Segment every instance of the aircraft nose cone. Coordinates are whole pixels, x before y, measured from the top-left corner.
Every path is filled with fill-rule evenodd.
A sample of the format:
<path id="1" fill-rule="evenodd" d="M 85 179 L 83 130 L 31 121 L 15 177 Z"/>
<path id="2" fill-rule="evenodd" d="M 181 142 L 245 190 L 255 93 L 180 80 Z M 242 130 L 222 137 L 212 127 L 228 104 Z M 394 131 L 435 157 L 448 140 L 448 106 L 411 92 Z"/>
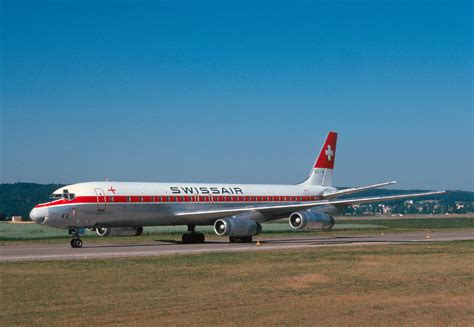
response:
<path id="1" fill-rule="evenodd" d="M 41 208 L 33 208 L 30 213 L 30 219 L 34 221 L 34 222 L 38 224 L 42 224 L 45 220 L 47 216 L 47 209 Z"/>

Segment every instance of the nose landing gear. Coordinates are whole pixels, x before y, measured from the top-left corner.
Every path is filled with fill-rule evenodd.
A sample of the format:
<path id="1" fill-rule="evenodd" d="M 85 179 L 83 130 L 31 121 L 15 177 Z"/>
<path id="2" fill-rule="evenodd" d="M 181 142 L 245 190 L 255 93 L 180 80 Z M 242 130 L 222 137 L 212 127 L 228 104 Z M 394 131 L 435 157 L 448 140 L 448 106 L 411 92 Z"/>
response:
<path id="1" fill-rule="evenodd" d="M 70 244 L 72 248 L 81 248 L 83 244 L 82 240 L 79 237 L 79 230 L 80 229 L 76 228 L 69 231 L 71 232 L 69 233 L 74 234 L 74 238 L 72 240 L 71 238 Z"/>
<path id="2" fill-rule="evenodd" d="M 81 248 L 83 243 L 81 239 L 79 238 L 75 238 L 70 241 L 70 244 L 73 249 L 74 248 Z"/>

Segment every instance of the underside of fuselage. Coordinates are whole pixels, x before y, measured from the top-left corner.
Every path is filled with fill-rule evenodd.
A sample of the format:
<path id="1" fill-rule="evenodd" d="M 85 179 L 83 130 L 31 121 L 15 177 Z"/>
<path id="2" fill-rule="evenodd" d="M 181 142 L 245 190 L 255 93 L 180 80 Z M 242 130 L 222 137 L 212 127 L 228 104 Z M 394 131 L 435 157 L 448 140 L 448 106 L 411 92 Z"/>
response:
<path id="1" fill-rule="evenodd" d="M 211 225 L 218 219 L 223 218 L 230 215 L 222 213 L 213 213 L 199 214 L 191 216 L 176 216 L 175 212 L 215 210 L 228 209 L 252 207 L 233 203 L 209 204 L 194 204 L 190 203 L 184 204 L 157 204 L 153 203 L 145 204 L 136 204 L 108 203 L 99 210 L 96 204 L 64 205 L 50 207 L 43 225 L 52 227 L 68 229 L 75 228 L 118 227 L 153 226 L 193 225 L 197 226 L 204 225 Z M 280 213 L 276 212 L 268 215 L 262 215 L 257 222 L 261 222 L 288 217 L 288 213 Z M 262 205 L 267 204 L 263 201 Z"/>

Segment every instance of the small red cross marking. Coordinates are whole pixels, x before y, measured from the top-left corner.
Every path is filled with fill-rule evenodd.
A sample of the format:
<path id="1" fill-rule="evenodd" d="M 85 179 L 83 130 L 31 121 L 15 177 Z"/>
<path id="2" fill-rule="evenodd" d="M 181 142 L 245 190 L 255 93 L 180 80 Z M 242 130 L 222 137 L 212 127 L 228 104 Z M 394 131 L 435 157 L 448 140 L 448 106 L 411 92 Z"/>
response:
<path id="1" fill-rule="evenodd" d="M 109 191 L 113 193 L 115 195 L 116 188 L 115 190 L 112 186 L 106 191 Z"/>

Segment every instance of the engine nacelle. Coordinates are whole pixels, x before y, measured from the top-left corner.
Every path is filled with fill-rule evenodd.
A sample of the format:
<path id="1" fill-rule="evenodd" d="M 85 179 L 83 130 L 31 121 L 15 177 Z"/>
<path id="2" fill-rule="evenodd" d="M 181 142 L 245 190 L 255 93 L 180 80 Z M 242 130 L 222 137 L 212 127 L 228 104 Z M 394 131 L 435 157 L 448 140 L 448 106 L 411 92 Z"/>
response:
<path id="1" fill-rule="evenodd" d="M 95 230 L 98 236 L 138 236 L 142 235 L 143 231 L 143 227 L 117 227 L 113 228 L 96 228 Z"/>
<path id="2" fill-rule="evenodd" d="M 215 221 L 214 226 L 214 230 L 216 234 L 220 236 L 243 237 L 247 237 L 256 235 L 260 233 L 262 228 L 258 222 L 249 219 L 237 218 L 224 218 Z"/>
<path id="3" fill-rule="evenodd" d="M 294 229 L 300 230 L 305 228 L 312 229 L 329 230 L 335 225 L 335 221 L 331 215 L 324 213 L 320 213 L 309 210 L 304 210 L 306 211 L 301 211 L 292 213 L 289 218 L 289 222 L 290 226 Z"/>

